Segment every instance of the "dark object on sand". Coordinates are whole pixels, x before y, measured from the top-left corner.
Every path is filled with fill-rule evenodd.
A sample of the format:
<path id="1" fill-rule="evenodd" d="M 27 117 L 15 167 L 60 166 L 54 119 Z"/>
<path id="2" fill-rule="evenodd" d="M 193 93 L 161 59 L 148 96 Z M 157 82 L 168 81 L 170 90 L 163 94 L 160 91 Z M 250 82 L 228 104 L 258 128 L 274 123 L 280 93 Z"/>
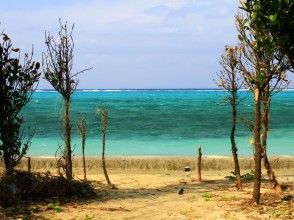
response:
<path id="1" fill-rule="evenodd" d="M 178 193 L 179 195 L 183 195 L 184 193 L 184 188 L 181 188 Z"/>
<path id="2" fill-rule="evenodd" d="M 191 171 L 191 167 L 187 166 L 184 168 L 185 173 L 186 172 L 190 172 Z"/>
<path id="3" fill-rule="evenodd" d="M 285 196 L 280 200 L 285 201 L 292 201 L 293 200 L 294 202 L 294 196 L 290 195 L 287 195 Z"/>

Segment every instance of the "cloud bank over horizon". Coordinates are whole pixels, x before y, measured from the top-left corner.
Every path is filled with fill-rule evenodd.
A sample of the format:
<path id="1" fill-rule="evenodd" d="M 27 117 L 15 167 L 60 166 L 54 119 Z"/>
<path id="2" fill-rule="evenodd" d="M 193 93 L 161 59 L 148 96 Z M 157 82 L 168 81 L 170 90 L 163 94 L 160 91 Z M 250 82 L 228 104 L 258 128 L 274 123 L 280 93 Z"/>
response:
<path id="1" fill-rule="evenodd" d="M 236 44 L 236 33 L 234 23 L 234 16 L 237 11 L 238 1 L 226 0 L 183 0 L 179 1 L 173 0 L 142 0 L 138 1 L 130 0 L 111 0 L 59 1 L 55 0 L 47 1 L 28 0 L 23 2 L 13 0 L 2 4 L 0 11 L 1 28 L 10 35 L 15 45 L 25 51 L 29 51 L 34 44 L 36 59 L 41 60 L 41 53 L 45 50 L 44 37 L 45 30 L 56 35 L 59 27 L 58 19 L 66 20 L 70 23 L 75 23 L 74 39 L 75 43 L 75 67 L 77 71 L 86 67 L 93 67 L 92 70 L 80 75 L 80 81 L 79 88 L 201 88 L 216 87 L 213 78 L 216 72 L 220 70 L 218 60 L 226 45 Z M 52 87 L 43 80 L 38 87 L 47 89 Z"/>

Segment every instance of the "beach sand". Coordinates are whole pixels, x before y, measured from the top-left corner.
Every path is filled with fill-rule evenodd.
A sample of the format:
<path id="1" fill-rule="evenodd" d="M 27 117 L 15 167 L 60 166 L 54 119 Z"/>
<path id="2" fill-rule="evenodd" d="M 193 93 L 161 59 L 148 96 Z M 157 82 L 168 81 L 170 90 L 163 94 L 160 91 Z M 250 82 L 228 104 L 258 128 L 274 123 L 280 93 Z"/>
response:
<path id="1" fill-rule="evenodd" d="M 244 188 L 240 191 L 236 190 L 234 182 L 228 180 L 223 177 L 230 175 L 231 169 L 214 169 L 216 167 L 220 168 L 225 161 L 231 158 L 204 158 L 204 160 L 213 160 L 219 164 L 212 169 L 206 165 L 202 173 L 203 179 L 202 183 L 197 182 L 197 173 L 193 170 L 188 176 L 184 171 L 176 169 L 178 163 L 185 165 L 191 158 L 152 158 L 112 158 L 108 159 L 109 169 L 109 177 L 118 189 L 112 189 L 106 185 L 101 169 L 94 166 L 90 169 L 89 160 L 100 161 L 94 158 L 88 159 L 89 172 L 88 179 L 93 180 L 99 194 L 96 199 L 84 201 L 83 200 L 71 201 L 58 205 L 63 209 L 59 213 L 53 210 L 48 210 L 48 203 L 39 203 L 30 205 L 28 209 L 33 210 L 33 216 L 37 219 L 266 219 L 270 218 L 283 219 L 294 219 L 294 205 L 293 200 L 289 201 L 281 201 L 288 196 L 294 196 L 294 191 L 293 187 L 294 179 L 294 168 L 285 168 L 275 169 L 279 182 L 289 186 L 283 194 L 278 194 L 272 190 L 270 185 L 266 179 L 266 172 L 263 170 L 264 179 L 262 185 L 261 205 L 257 206 L 251 202 L 252 192 L 252 182 L 244 183 Z M 132 165 L 127 168 L 115 168 L 117 160 L 122 160 L 133 161 Z M 82 179 L 82 168 L 76 167 L 80 162 L 76 160 L 75 169 L 75 178 Z M 37 165 L 32 159 L 33 167 L 38 168 L 38 166 L 46 164 L 44 159 L 38 158 Z M 292 157 L 289 163 L 283 162 L 288 166 L 292 165 Z M 245 169 L 241 169 L 243 174 L 249 171 Z M 155 160 L 160 160 L 155 168 Z M 154 166 L 146 165 L 146 160 Z M 182 188 L 183 194 L 178 194 Z M 49 169 L 53 169 L 47 164 Z M 42 171 L 46 171 L 45 166 Z M 171 163 L 171 159 L 175 164 Z M 145 163 L 145 167 L 141 164 Z"/>

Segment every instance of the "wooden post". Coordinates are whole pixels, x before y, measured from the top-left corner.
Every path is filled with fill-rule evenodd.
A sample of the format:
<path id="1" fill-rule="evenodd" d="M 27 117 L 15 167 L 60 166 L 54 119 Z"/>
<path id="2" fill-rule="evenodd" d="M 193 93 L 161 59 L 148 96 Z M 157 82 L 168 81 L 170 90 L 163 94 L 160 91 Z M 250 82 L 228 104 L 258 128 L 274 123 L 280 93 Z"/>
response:
<path id="1" fill-rule="evenodd" d="M 202 157 L 201 146 L 199 146 L 198 151 L 198 158 L 197 162 L 198 174 L 198 181 L 201 182 L 202 180 L 201 176 L 202 162 Z"/>
<path id="2" fill-rule="evenodd" d="M 30 174 L 31 170 L 31 157 L 27 157 L 28 161 L 28 171 Z"/>

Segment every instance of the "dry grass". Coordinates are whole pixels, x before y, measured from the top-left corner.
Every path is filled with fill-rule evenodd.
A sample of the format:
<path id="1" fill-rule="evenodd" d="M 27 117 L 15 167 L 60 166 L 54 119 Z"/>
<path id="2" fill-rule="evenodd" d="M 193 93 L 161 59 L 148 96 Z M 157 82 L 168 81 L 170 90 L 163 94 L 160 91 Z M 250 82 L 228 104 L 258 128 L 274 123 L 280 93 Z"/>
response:
<path id="1" fill-rule="evenodd" d="M 134 170 L 134 171 L 139 170 L 155 172 L 168 171 L 181 171 L 186 166 L 191 166 L 193 170 L 195 170 L 196 162 L 196 158 L 190 157 L 108 157 L 106 160 L 108 170 L 125 170 L 129 171 Z M 210 170 L 233 170 L 233 160 L 229 157 L 203 157 L 203 165 L 202 169 L 205 171 Z M 31 167 L 32 171 L 43 172 L 48 172 L 46 171 L 55 172 L 56 170 L 56 158 L 47 158 L 35 157 L 31 159 Z M 280 156 L 282 157 L 271 157 L 270 159 L 273 169 L 289 169 L 294 168 L 294 157 Z M 97 170 L 101 170 L 101 159 L 96 157 L 90 157 L 86 158 L 87 174 L 96 174 Z M 241 170 L 249 170 L 253 169 L 254 163 L 253 159 L 248 157 L 241 157 L 240 162 Z M 82 158 L 76 157 L 73 161 L 73 168 L 75 173 L 82 173 Z M 18 168 L 22 170 L 27 170 L 27 159 L 25 158 L 19 166 Z"/>

